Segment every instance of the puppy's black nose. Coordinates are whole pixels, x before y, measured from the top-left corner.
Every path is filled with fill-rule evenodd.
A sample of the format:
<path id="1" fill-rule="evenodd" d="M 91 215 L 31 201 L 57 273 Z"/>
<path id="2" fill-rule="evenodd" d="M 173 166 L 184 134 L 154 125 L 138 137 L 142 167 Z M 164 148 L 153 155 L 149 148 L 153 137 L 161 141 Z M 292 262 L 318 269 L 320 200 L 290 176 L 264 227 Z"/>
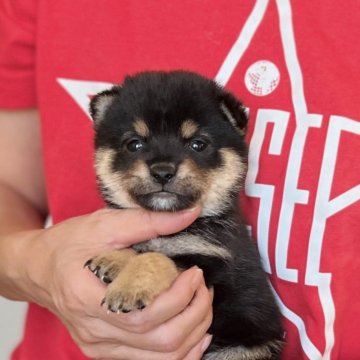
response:
<path id="1" fill-rule="evenodd" d="M 170 163 L 155 163 L 150 166 L 150 173 L 154 180 L 159 183 L 163 185 L 167 183 L 175 176 L 176 172 L 176 168 L 174 164 Z"/>

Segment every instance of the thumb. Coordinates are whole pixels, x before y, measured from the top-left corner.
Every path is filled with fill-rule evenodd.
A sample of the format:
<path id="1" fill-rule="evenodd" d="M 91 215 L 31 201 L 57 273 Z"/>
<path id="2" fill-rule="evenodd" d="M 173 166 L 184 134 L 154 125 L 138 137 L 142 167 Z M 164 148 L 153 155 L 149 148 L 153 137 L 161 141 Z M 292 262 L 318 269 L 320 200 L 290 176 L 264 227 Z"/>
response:
<path id="1" fill-rule="evenodd" d="M 142 209 L 112 210 L 107 211 L 107 224 L 111 230 L 112 236 L 109 238 L 108 245 L 112 247 L 118 247 L 120 246 L 127 247 L 133 244 L 147 240 L 162 235 L 167 235 L 181 231 L 192 223 L 201 214 L 201 207 L 196 207 L 177 212 L 153 212 Z"/>

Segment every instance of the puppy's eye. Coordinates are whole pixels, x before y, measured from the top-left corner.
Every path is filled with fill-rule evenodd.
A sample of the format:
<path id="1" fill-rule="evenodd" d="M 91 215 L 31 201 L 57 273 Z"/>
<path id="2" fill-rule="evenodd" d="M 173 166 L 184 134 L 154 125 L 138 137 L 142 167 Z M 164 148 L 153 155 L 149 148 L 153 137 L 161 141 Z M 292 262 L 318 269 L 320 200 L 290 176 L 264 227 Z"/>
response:
<path id="1" fill-rule="evenodd" d="M 207 143 L 201 140 L 195 139 L 197 140 L 192 140 L 189 145 L 191 149 L 197 152 L 201 152 L 205 150 L 208 145 Z"/>
<path id="2" fill-rule="evenodd" d="M 138 139 L 133 139 L 128 142 L 126 146 L 127 146 L 128 151 L 133 152 L 135 152 L 143 150 L 145 148 L 145 144 L 142 140 Z"/>

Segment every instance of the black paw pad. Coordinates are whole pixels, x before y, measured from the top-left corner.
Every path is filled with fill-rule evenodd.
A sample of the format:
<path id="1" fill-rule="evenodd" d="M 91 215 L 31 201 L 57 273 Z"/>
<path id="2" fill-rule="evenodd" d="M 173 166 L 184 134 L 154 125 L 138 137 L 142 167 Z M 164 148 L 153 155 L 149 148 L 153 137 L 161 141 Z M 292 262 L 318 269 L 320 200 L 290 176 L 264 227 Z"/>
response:
<path id="1" fill-rule="evenodd" d="M 85 268 L 86 267 L 90 268 L 90 264 L 92 263 L 92 259 L 90 259 L 86 261 L 83 266 Z"/>
<path id="2" fill-rule="evenodd" d="M 104 282 L 106 284 L 110 284 L 113 280 L 113 279 L 109 277 L 107 273 L 105 273 L 101 278 L 102 282 Z"/>

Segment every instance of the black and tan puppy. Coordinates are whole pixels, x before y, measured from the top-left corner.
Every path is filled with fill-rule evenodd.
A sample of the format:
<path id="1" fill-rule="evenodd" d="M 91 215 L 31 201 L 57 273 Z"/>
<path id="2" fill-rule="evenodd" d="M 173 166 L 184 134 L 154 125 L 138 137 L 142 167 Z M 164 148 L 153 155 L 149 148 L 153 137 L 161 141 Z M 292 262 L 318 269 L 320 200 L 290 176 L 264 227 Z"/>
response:
<path id="1" fill-rule="evenodd" d="M 238 193 L 242 186 L 247 167 L 247 149 L 244 141 L 247 119 L 242 106 L 236 99 L 213 81 L 189 72 L 178 71 L 174 72 L 149 72 L 126 78 L 123 84 L 95 96 L 90 105 L 95 127 L 96 170 L 101 191 L 109 206 L 116 208 L 130 208 L 141 207 L 155 211 L 176 211 L 200 204 L 203 210 L 201 216 L 187 229 L 175 235 L 158 237 L 134 246 L 130 249 L 108 252 L 88 261 L 86 265 L 100 278 L 109 285 L 103 302 L 109 310 L 127 312 L 145 307 L 160 293 L 171 285 L 181 270 L 196 265 L 203 270 L 207 285 L 214 287 L 214 319 L 209 332 L 214 335 L 212 344 L 204 356 L 205 360 L 277 359 L 282 337 L 279 312 L 269 287 L 255 247 L 247 232 L 238 204 L 239 198 Z"/>

